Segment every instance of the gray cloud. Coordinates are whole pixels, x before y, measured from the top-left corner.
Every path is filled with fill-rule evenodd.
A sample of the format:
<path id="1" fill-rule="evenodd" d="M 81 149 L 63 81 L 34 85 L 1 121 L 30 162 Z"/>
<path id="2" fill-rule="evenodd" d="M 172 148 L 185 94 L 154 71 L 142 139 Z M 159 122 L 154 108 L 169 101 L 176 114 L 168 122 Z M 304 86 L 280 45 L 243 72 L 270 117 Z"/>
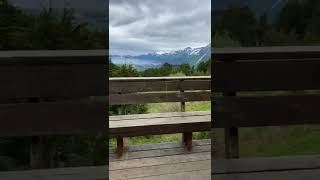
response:
<path id="1" fill-rule="evenodd" d="M 211 0 L 110 0 L 109 5 L 109 15 L 110 49 L 111 54 L 138 54 L 151 52 L 166 51 L 174 50 L 184 48 L 188 46 L 195 47 L 204 46 L 210 43 L 211 33 L 211 16 Z"/>

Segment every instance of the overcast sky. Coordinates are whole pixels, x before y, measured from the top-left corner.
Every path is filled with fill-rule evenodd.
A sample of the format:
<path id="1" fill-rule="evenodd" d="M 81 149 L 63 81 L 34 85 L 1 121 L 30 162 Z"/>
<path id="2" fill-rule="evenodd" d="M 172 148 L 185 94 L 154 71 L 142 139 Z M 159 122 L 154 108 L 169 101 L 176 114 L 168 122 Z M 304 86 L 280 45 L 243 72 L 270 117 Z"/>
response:
<path id="1" fill-rule="evenodd" d="M 127 54 L 134 55 L 155 52 L 163 52 L 186 48 L 187 47 L 199 47 L 209 45 L 211 38 L 211 0 L 110 0 L 109 5 L 109 19 L 110 53 L 121 55 Z"/>

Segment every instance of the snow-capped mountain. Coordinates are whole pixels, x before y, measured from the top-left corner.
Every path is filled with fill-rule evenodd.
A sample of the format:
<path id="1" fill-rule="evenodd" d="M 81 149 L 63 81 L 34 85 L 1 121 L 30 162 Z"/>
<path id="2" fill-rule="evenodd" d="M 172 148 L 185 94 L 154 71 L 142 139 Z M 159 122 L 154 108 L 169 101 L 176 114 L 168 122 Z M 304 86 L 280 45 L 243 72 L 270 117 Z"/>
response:
<path id="1" fill-rule="evenodd" d="M 201 62 L 206 61 L 210 59 L 211 44 L 208 45 L 204 47 L 196 48 L 194 48 L 188 47 L 184 49 L 161 54 L 157 53 L 151 53 L 142 55 L 134 56 L 126 55 L 128 56 L 111 55 L 111 58 L 114 63 L 119 64 L 123 64 L 144 65 L 160 65 L 166 63 L 172 64 L 173 65 L 186 64 L 190 64 L 191 66 L 195 66 Z"/>

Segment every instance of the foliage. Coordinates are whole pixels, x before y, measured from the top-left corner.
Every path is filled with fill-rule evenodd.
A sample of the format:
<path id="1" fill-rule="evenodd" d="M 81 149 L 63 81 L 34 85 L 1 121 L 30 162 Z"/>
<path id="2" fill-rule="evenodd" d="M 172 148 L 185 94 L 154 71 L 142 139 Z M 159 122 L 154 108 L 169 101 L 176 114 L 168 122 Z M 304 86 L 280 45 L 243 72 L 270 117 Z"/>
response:
<path id="1" fill-rule="evenodd" d="M 107 36 L 106 31 L 102 31 L 89 28 L 87 24 L 76 22 L 73 9 L 66 9 L 60 14 L 51 9 L 43 9 L 41 13 L 37 15 L 33 15 L 27 14 L 13 6 L 9 4 L 7 0 L 0 0 L 0 50 L 21 50 L 52 49 L 102 49 L 106 48 L 106 42 Z M 39 142 L 44 151 L 41 154 L 44 163 L 42 167 L 51 167 L 106 164 L 105 151 L 105 137 L 99 136 L 71 136 L 51 136 L 41 137 Z M 30 146 L 34 138 L 28 137 L 15 138 L 9 137 L 7 138 L 0 138 L 0 170 L 9 170 L 30 168 Z"/>
<path id="2" fill-rule="evenodd" d="M 287 2 L 276 18 L 273 20 L 268 19 L 267 14 L 264 14 L 259 17 L 256 17 L 249 7 L 232 7 L 218 15 L 213 16 L 214 27 L 212 37 L 214 47 L 226 47 L 249 46 L 279 46 L 302 45 L 315 45 L 319 44 L 320 36 L 320 23 L 319 19 L 320 15 L 320 2 L 315 0 L 292 0 Z"/>

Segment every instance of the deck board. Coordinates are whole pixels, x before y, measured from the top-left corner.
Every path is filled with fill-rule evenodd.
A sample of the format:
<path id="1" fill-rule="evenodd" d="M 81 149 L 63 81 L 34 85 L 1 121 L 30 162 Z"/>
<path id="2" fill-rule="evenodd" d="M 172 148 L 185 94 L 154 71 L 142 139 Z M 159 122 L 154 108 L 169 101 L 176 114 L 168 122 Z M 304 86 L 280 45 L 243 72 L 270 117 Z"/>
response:
<path id="1" fill-rule="evenodd" d="M 223 159 L 213 159 L 212 164 L 213 169 L 212 170 L 213 179 L 218 180 L 249 180 L 254 179 L 265 180 L 270 179 L 297 180 L 303 179 L 314 180 L 319 179 L 320 171 L 320 155 L 308 155 L 306 156 L 286 156 L 280 157 L 258 158 L 230 159 L 229 160 Z"/>
<path id="2" fill-rule="evenodd" d="M 316 170 L 303 170 L 283 171 L 262 172 L 241 173 L 235 174 L 228 174 L 214 175 L 211 179 L 218 180 L 270 180 L 274 179 L 289 180 L 319 180 L 320 174 L 320 170 L 318 169 L 314 169 Z"/>
<path id="3" fill-rule="evenodd" d="M 129 147 L 121 158 L 117 157 L 113 150 L 110 150 L 109 159 L 109 180 L 130 179 L 135 179 L 140 180 L 144 179 L 148 180 L 167 179 L 165 180 L 186 179 L 190 179 L 209 180 L 211 177 L 211 140 L 203 140 L 199 141 L 194 141 L 194 145 L 192 151 L 187 151 L 180 143 L 171 143 Z"/>
<path id="4" fill-rule="evenodd" d="M 15 171 L 4 172 L 0 172 L 0 180 L 64 180 L 68 179 L 85 180 L 105 180 L 107 179 L 108 171 L 107 173 L 108 167 L 106 166 L 98 166 L 94 167 L 93 166 L 89 167 L 85 167 L 63 168 L 49 169 L 37 170 Z"/>

